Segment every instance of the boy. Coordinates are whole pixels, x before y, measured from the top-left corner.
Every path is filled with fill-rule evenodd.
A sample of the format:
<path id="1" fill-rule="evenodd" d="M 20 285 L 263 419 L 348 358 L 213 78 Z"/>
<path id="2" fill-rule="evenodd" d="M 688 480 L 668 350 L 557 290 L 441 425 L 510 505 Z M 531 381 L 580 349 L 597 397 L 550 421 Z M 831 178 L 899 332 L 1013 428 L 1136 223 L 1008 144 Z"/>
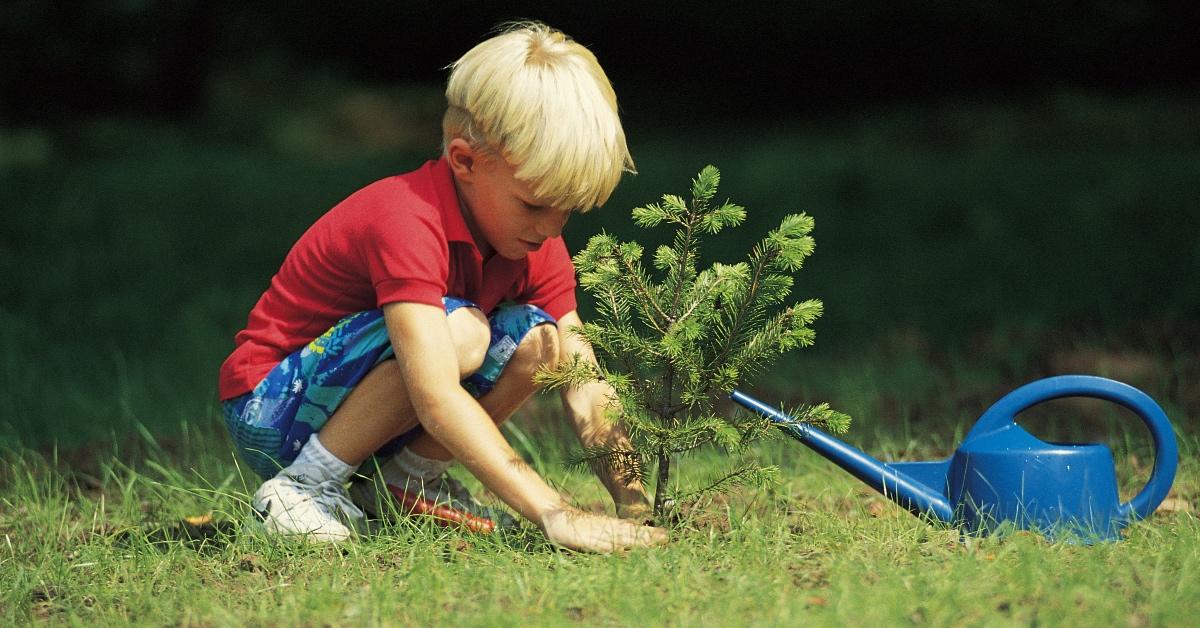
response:
<path id="1" fill-rule="evenodd" d="M 666 542 L 666 531 L 639 524 L 649 512 L 644 488 L 617 470 L 600 474 L 622 519 L 585 513 L 569 507 L 511 448 L 496 427 L 536 391 L 531 378 L 537 367 L 577 353 L 594 361 L 591 347 L 568 331 L 577 325 L 574 270 L 560 234 L 572 210 L 585 211 L 605 203 L 624 170 L 633 170 L 611 85 L 592 53 L 561 33 L 539 23 L 523 23 L 477 45 L 452 66 L 443 125 L 443 156 L 413 172 L 381 180 L 355 193 L 318 220 L 293 247 L 236 338 L 237 347 L 221 367 L 220 390 L 226 422 L 244 460 L 266 480 L 251 501 L 268 530 L 323 541 L 346 540 L 368 512 L 394 498 L 395 510 L 425 512 L 487 530 L 495 518 L 444 472 L 455 458 L 509 506 L 541 527 L 551 541 L 578 550 L 607 551 Z M 584 446 L 625 444 L 627 436 L 604 418 L 613 393 L 606 384 L 596 383 L 563 392 L 564 407 Z M 357 467 L 373 454 L 381 461 L 379 478 L 344 489 Z"/>

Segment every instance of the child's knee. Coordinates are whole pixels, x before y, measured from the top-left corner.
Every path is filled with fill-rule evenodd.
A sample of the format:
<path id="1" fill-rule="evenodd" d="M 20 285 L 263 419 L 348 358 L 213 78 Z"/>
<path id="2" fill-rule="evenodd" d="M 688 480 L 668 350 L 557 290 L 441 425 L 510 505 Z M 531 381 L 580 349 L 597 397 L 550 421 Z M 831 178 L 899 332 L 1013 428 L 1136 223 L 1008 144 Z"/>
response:
<path id="1" fill-rule="evenodd" d="M 472 307 L 464 307 L 456 310 L 447 317 L 459 364 L 460 377 L 465 377 L 479 370 L 486 356 L 491 337 L 489 322 L 479 309 Z"/>
<path id="2" fill-rule="evenodd" d="M 516 350 L 506 368 L 520 373 L 526 377 L 530 377 L 542 366 L 549 368 L 556 366 L 559 358 L 559 336 L 557 327 L 550 324 L 539 324 L 528 331 Z"/>

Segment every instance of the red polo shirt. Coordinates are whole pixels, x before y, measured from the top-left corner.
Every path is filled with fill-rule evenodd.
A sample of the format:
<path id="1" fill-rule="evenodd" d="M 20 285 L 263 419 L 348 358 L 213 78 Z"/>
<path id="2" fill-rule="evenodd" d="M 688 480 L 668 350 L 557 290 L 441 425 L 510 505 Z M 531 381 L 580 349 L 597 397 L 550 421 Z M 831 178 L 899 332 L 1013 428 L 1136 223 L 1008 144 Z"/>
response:
<path id="1" fill-rule="evenodd" d="M 275 365 L 350 314 L 379 307 L 390 302 L 418 302 L 440 307 L 442 296 L 455 296 L 475 302 L 487 314 L 505 299 L 536 305 L 556 318 L 576 309 L 574 270 L 562 237 L 550 239 L 523 260 L 510 260 L 495 254 L 485 263 L 464 221 L 448 165 L 442 160 L 428 162 L 416 171 L 380 180 L 354 193 L 315 222 L 299 239 L 249 315 L 246 328 L 235 336 L 235 349 L 220 368 L 219 398 L 229 399 L 251 391 Z"/>

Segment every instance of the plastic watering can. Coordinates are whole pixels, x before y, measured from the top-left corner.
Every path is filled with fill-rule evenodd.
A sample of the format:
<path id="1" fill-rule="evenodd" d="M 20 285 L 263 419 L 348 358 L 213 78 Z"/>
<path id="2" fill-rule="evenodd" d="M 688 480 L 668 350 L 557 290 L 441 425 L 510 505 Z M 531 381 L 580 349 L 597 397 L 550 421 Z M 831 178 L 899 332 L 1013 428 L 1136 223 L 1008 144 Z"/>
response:
<path id="1" fill-rule="evenodd" d="M 734 391 L 730 399 L 769 418 L 781 429 L 914 514 L 950 523 L 970 532 L 985 532 L 1008 526 L 1039 531 L 1050 538 L 1077 538 L 1086 542 L 1120 539 L 1120 528 L 1151 514 L 1167 495 L 1176 473 L 1178 453 L 1173 429 L 1161 407 L 1142 391 L 1114 380 L 1094 376 L 1072 375 L 1046 378 L 1021 386 L 999 400 L 981 416 L 952 457 L 943 461 L 884 463 L 816 428 L 800 422 L 741 392 Z M 1136 413 L 1149 428 L 1156 451 L 1153 471 L 1147 484 L 1131 501 L 1120 504 L 1113 456 L 1107 445 L 1049 443 L 1038 439 L 1015 423 L 1015 415 L 1041 402 L 1066 397 L 1092 397 L 1120 404 Z"/>

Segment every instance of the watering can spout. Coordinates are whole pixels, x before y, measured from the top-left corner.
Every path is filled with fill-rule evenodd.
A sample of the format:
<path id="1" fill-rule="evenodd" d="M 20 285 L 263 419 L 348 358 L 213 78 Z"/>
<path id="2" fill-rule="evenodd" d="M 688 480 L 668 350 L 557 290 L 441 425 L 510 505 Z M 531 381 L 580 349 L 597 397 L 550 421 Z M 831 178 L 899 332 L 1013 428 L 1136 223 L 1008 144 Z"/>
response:
<path id="1" fill-rule="evenodd" d="M 946 522 L 953 522 L 954 512 L 946 493 L 946 482 L 950 461 L 930 462 L 884 463 L 817 428 L 799 421 L 762 402 L 739 391 L 731 393 L 731 400 L 766 417 L 787 434 L 831 461 L 888 498 L 917 515 L 922 515 Z"/>

